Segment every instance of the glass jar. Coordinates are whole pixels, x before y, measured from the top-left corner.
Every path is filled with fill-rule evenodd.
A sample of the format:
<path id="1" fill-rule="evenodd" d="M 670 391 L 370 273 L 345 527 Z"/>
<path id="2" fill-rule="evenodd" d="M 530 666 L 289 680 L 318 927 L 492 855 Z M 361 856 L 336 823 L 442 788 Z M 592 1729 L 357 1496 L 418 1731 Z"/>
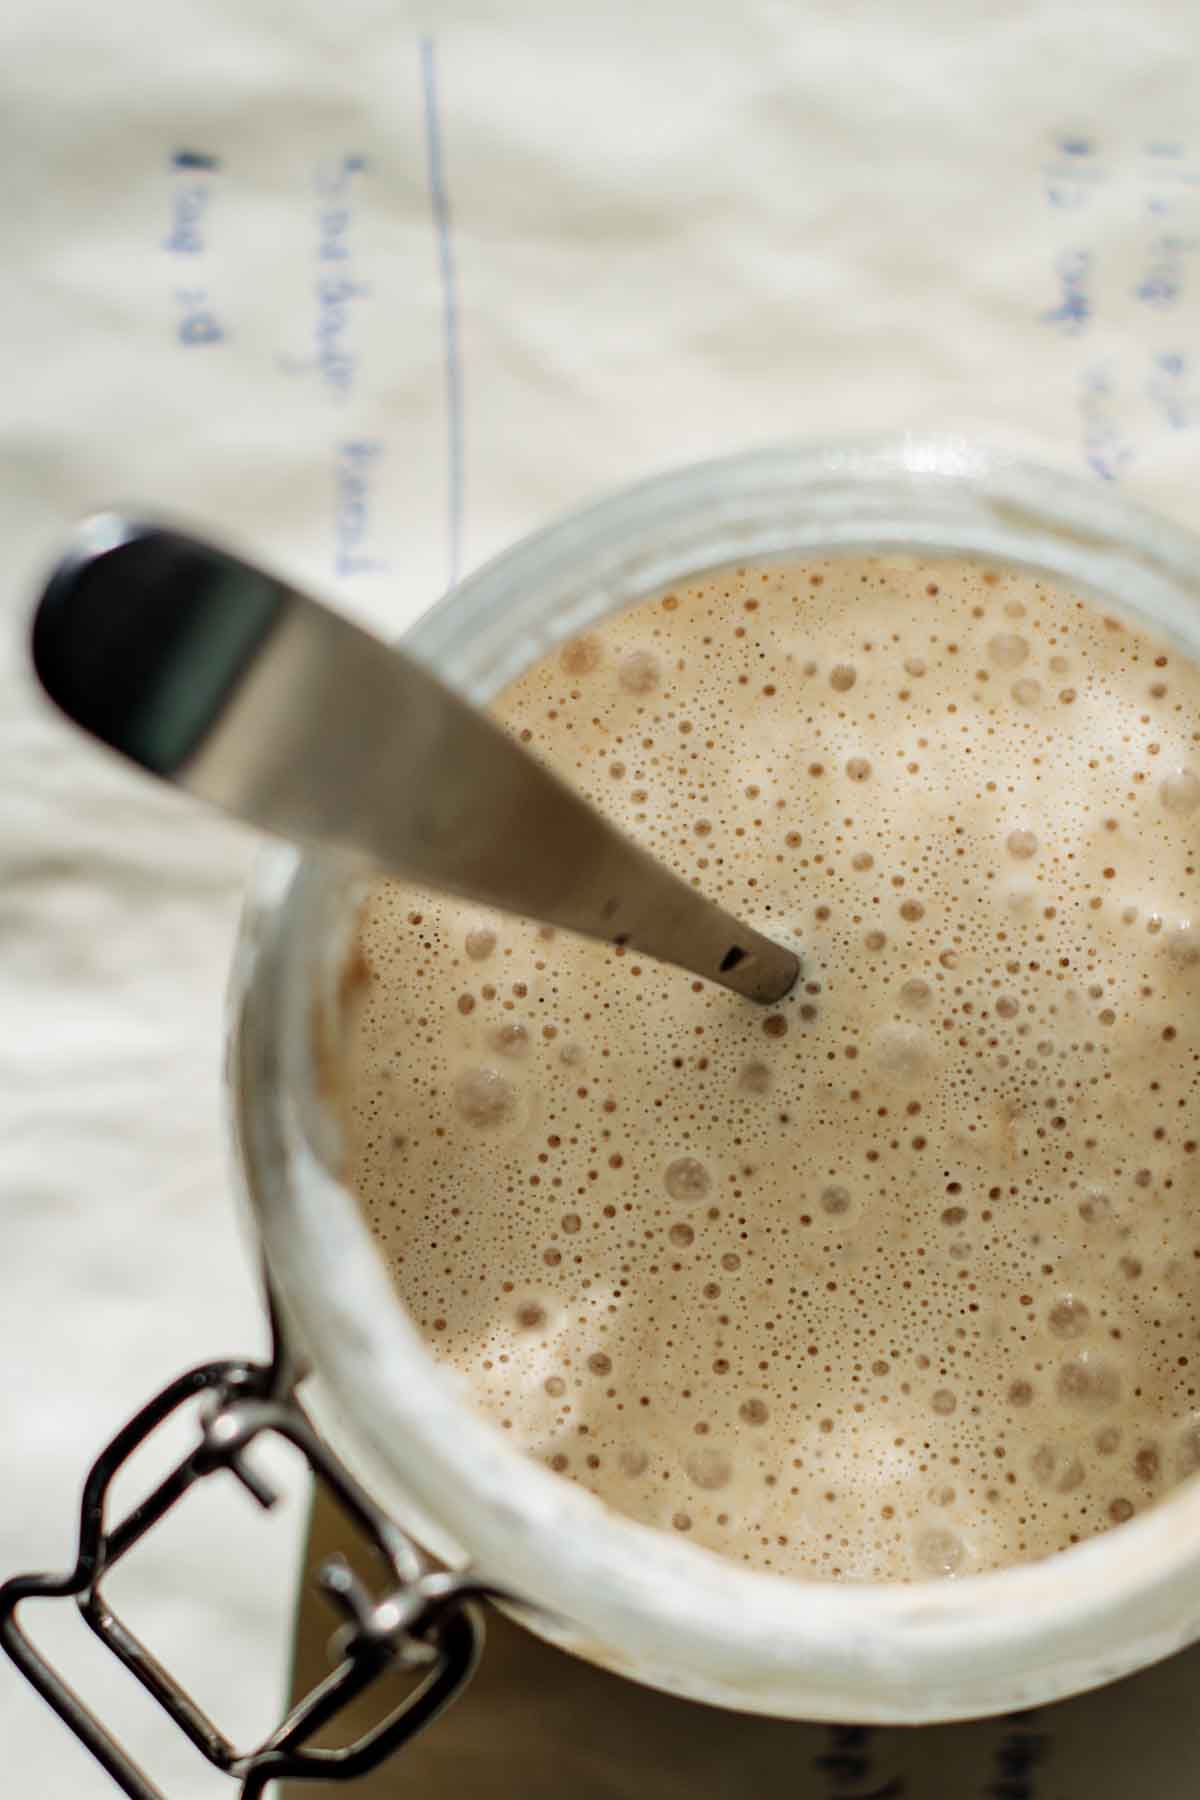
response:
<path id="1" fill-rule="evenodd" d="M 280 852 L 264 863 L 248 907 L 235 965 L 229 1085 L 239 1156 L 255 1228 L 290 1339 L 313 1367 L 314 1409 L 327 1436 L 391 1513 L 453 1565 L 468 1559 L 492 1581 L 537 1609 L 525 1621 L 567 1649 L 651 1686 L 730 1708 L 788 1717 L 910 1723 L 965 1718 L 1029 1706 L 1112 1680 L 1200 1637 L 1200 1482 L 1191 1481 L 1135 1521 L 1041 1562 L 961 1579 L 904 1586 L 803 1581 L 760 1573 L 621 1516 L 522 1455 L 464 1402 L 449 1372 L 435 1365 L 397 1295 L 354 1197 L 343 1182 L 335 1109 L 341 1023 L 340 986 L 357 894 L 318 861 Z M 484 703 L 560 642 L 669 584 L 732 563 L 874 551 L 936 559 L 967 555 L 1039 572 L 1162 634 L 1200 661 L 1200 542 L 1121 498 L 1111 487 L 1001 458 L 965 442 L 906 439 L 774 449 L 709 463 L 641 483 L 522 541 L 447 594 L 408 634 L 405 647 L 473 701 Z"/>

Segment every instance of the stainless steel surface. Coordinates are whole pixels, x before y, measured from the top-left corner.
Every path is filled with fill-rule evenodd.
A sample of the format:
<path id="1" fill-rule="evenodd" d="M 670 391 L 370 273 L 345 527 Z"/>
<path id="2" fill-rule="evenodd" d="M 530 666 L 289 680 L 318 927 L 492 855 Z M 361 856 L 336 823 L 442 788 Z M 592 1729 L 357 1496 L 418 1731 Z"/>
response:
<path id="1" fill-rule="evenodd" d="M 795 985 L 798 956 L 735 919 L 633 843 L 491 721 L 414 661 L 287 584 L 205 544 L 107 516 L 87 524 L 48 584 L 34 629 L 35 662 L 46 690 L 73 718 L 142 766 L 256 828 L 474 900 L 671 962 L 763 1004 L 779 1000 Z"/>

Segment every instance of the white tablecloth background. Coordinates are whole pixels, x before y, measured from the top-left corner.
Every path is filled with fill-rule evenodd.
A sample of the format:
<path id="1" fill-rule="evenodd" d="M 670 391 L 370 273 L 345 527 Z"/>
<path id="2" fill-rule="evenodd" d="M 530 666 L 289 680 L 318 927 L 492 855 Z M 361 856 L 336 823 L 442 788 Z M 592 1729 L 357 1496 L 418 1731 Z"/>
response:
<path id="1" fill-rule="evenodd" d="M 0 1267 L 0 1572 L 70 1562 L 79 1479 L 99 1446 L 163 1378 L 194 1360 L 264 1346 L 251 1260 L 230 1202 L 219 1095 L 223 985 L 250 843 L 92 750 L 53 717 L 30 683 L 24 636 L 36 582 L 74 516 L 109 503 L 190 520 L 299 576 L 385 629 L 399 630 L 464 567 L 592 491 L 680 461 L 782 437 L 900 429 L 970 432 L 1085 469 L 1189 520 L 1200 463 L 1200 25 L 1188 0 L 1076 0 L 649 6 L 590 18 L 577 8 L 382 5 L 170 0 L 97 9 L 47 0 L 0 21 L 4 134 L 0 524 L 6 554 L 0 657 Z M 232 1727 L 265 1723 L 281 1684 L 296 1526 L 259 1524 L 246 1502 L 209 1496 L 133 1558 L 114 1589 L 146 1636 Z M 112 1791 L 5 1665 L 0 1671 L 4 1793 L 84 1800 Z M 177 1800 L 226 1791 L 93 1654 L 77 1664 Z M 47 1628 L 67 1648 L 84 1634 L 73 1618 Z"/>

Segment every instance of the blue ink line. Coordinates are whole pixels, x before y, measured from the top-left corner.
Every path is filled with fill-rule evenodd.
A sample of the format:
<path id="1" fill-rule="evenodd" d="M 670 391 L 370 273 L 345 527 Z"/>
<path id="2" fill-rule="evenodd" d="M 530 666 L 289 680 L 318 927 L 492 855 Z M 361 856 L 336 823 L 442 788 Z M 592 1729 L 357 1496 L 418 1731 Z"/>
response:
<path id="1" fill-rule="evenodd" d="M 429 191 L 437 245 L 442 290 L 447 420 L 449 451 L 448 493 L 449 507 L 449 577 L 451 586 L 458 580 L 461 564 L 464 481 L 463 456 L 463 394 L 456 273 L 452 242 L 450 205 L 445 178 L 434 39 L 426 37 L 420 43 Z"/>
<path id="2" fill-rule="evenodd" d="M 174 167 L 183 170 L 216 171 L 220 166 L 219 159 L 215 156 L 197 151 L 189 150 L 179 150 L 172 155 L 172 163 Z"/>

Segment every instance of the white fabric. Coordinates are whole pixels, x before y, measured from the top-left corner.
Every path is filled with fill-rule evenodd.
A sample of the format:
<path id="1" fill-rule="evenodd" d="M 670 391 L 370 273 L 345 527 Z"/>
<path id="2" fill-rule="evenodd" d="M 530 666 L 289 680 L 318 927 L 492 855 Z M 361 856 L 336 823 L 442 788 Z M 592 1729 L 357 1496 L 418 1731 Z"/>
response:
<path id="1" fill-rule="evenodd" d="M 446 0 L 431 44 L 420 9 L 374 3 L 92 7 L 47 0 L 0 23 L 6 128 L 0 508 L 5 556 L 0 815 L 2 1231 L 0 1572 L 70 1561 L 79 1479 L 98 1446 L 163 1378 L 194 1359 L 262 1347 L 265 1338 L 248 1254 L 229 1199 L 219 1095 L 222 993 L 249 842 L 93 751 L 52 717 L 30 683 L 23 632 L 38 577 L 74 516 L 109 502 L 192 521 L 321 588 L 382 627 L 396 631 L 447 583 L 455 533 L 451 467 L 460 465 L 463 567 L 591 492 L 673 463 L 774 438 L 900 428 L 967 431 L 1096 472 L 1187 520 L 1200 463 L 1200 134 L 1194 118 L 1200 27 L 1188 1 L 1009 4 L 660 6 L 595 17 L 512 4 L 498 17 Z M 120 1585 L 132 1619 L 233 1726 L 265 1722 L 281 1682 L 293 1532 L 258 1525 L 237 1497 L 208 1501 L 131 1561 Z M 0 1677 L 6 1791 L 86 1800 L 111 1789 L 5 1666 Z M 139 1701 L 119 1713 L 176 1800 L 224 1791 Z M 92 1658 L 88 1692 L 124 1692 Z M 219 158 L 215 169 L 175 167 L 179 151 Z"/>

